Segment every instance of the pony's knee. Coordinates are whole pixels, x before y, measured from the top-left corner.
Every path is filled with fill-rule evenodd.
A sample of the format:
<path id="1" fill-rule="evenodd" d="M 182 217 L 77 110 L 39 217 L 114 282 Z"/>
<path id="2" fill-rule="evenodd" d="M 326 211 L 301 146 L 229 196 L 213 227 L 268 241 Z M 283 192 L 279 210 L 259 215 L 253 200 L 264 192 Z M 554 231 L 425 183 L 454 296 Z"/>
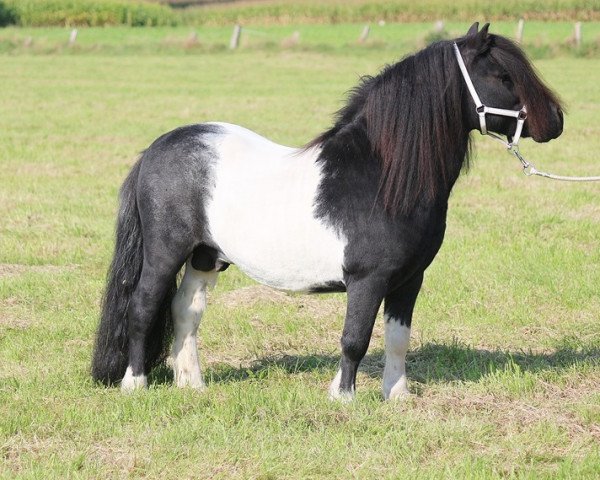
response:
<path id="1" fill-rule="evenodd" d="M 370 339 L 361 336 L 345 333 L 344 333 L 341 340 L 342 354 L 348 359 L 354 362 L 360 362 L 366 354 Z"/>

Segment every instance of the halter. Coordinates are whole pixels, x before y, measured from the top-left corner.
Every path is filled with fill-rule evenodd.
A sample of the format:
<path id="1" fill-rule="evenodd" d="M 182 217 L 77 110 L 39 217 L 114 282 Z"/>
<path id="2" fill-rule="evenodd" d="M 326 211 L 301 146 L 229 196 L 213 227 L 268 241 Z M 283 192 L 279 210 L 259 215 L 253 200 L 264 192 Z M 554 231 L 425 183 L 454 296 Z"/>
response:
<path id="1" fill-rule="evenodd" d="M 517 146 L 519 141 L 527 114 L 525 105 L 519 111 L 490 107 L 484 105 L 477 93 L 474 85 L 470 77 L 459 49 L 456 43 L 453 44 L 455 54 L 462 74 L 475 105 L 479 119 L 481 134 L 490 136 L 501 141 L 509 148 Z M 486 113 L 496 115 L 505 116 L 517 119 L 517 126 L 511 142 L 506 142 L 498 135 L 493 132 L 488 131 L 486 124 Z"/>

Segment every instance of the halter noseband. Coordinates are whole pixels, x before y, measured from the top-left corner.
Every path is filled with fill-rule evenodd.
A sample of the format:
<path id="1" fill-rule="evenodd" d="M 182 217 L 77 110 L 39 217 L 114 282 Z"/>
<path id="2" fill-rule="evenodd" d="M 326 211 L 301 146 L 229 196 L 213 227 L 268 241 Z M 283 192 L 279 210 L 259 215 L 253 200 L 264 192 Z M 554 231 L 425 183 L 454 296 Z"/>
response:
<path id="1" fill-rule="evenodd" d="M 479 118 L 481 134 L 491 136 L 505 143 L 508 148 L 516 147 L 520 138 L 525 120 L 528 117 L 525 105 L 518 111 L 485 106 L 480 99 L 476 91 L 456 42 L 454 42 L 453 46 L 460 69 L 472 98 L 475 104 L 477 113 Z M 485 113 L 510 117 L 517 119 L 517 126 L 511 142 L 507 143 L 499 136 L 494 133 L 487 130 Z"/>

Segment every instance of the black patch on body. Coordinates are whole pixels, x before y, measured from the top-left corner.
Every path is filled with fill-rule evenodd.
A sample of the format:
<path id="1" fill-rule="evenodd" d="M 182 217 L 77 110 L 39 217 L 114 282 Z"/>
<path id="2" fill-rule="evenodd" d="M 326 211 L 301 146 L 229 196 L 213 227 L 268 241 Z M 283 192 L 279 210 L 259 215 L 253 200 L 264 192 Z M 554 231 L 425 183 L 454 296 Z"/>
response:
<path id="1" fill-rule="evenodd" d="M 308 292 L 311 293 L 329 293 L 342 292 L 346 292 L 346 287 L 344 283 L 340 281 L 331 281 L 323 284 L 316 285 L 309 287 Z"/>

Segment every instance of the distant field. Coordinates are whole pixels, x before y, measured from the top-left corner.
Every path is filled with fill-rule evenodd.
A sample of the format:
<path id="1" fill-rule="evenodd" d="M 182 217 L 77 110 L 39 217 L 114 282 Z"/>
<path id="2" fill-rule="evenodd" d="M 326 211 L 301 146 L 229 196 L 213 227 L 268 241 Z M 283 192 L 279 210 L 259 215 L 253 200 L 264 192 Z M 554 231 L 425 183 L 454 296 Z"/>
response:
<path id="1" fill-rule="evenodd" d="M 164 1 L 121 0 L 3 0 L 0 4 L 0 25 L 13 24 L 24 26 L 98 26 L 113 25 L 146 26 L 169 25 L 227 25 L 234 22 L 285 25 L 308 24 L 327 24 L 388 21 L 401 22 L 448 20 L 470 21 L 474 18 L 517 21 L 520 17 L 529 20 L 600 21 L 600 5 L 597 0 L 506 0 L 493 2 L 478 0 L 459 0 L 452 2 L 441 0 L 334 0 L 323 1 L 315 0 L 269 0 L 223 1 L 194 8 L 194 2 L 174 0 L 171 4 L 190 8 L 169 8 Z"/>
<path id="2" fill-rule="evenodd" d="M 71 29 L 51 28 L 19 28 L 13 27 L 0 29 L 0 53 L 76 53 L 135 54 L 194 54 L 226 50 L 232 33 L 232 25 L 226 26 L 130 28 L 126 27 L 79 28 L 75 46 L 67 47 Z M 372 24 L 367 42 L 359 46 L 358 39 L 363 29 L 364 24 L 308 25 L 274 25 L 244 24 L 241 39 L 241 49 L 277 50 L 282 49 L 307 51 L 345 53 L 352 55 L 374 55 L 376 50 L 385 50 L 386 59 L 418 49 L 440 36 L 434 32 L 434 23 L 430 22 L 398 23 Z M 523 41 L 525 49 L 535 58 L 545 58 L 555 56 L 579 56 L 600 58 L 600 22 L 584 22 L 582 26 L 583 44 L 577 49 L 573 44 L 574 26 L 572 22 L 554 22 L 526 21 Z M 463 35 L 471 25 L 471 21 L 446 22 L 441 36 L 452 37 Z M 516 33 L 517 23 L 512 21 L 493 21 L 491 31 L 511 37 Z M 300 33 L 298 44 L 289 41 L 294 32 Z M 472 20 L 484 21 L 484 17 L 476 17 Z"/>
<path id="3" fill-rule="evenodd" d="M 248 0 L 236 2 L 223 2 L 199 8 L 191 8 L 185 11 L 182 22 L 209 24 L 221 24 L 233 21 L 286 24 L 309 23 L 336 23 L 385 20 L 390 21 L 434 21 L 440 19 L 469 21 L 475 17 L 498 20 L 505 19 L 571 20 L 587 21 L 600 19 L 600 4 L 595 0 L 553 0 L 549 1 L 529 0 L 506 0 L 493 2 L 478 0 L 458 0 L 451 2 L 444 0 L 333 0 L 329 1 L 309 0 Z"/>
<path id="4" fill-rule="evenodd" d="M 414 397 L 402 403 L 383 403 L 380 392 L 383 346 L 381 318 L 377 323 L 370 351 L 359 374 L 357 399 L 351 406 L 328 402 L 326 389 L 337 368 L 345 297 L 287 295 L 260 288 L 233 267 L 221 276 L 201 328 L 201 356 L 209 388 L 202 394 L 172 388 L 167 368 L 153 374 L 150 390 L 129 396 L 91 384 L 88 369 L 105 274 L 112 254 L 117 189 L 139 152 L 161 133 L 184 124 L 216 119 L 241 124 L 284 144 L 301 145 L 328 126 L 345 93 L 362 74 L 373 74 L 423 40 L 431 24 L 373 27 L 371 48 L 354 45 L 362 25 L 323 27 L 269 27 L 278 48 L 183 49 L 189 29 L 81 29 L 76 50 L 55 47 L 68 37 L 67 29 L 0 29 L 0 43 L 31 36 L 43 55 L 30 55 L 21 45 L 0 56 L 0 452 L 0 478 L 243 478 L 531 478 L 597 478 L 600 473 L 600 184 L 567 184 L 523 177 L 518 164 L 490 139 L 476 138 L 477 155 L 470 173 L 459 181 L 451 200 L 446 240 L 425 281 L 417 306 L 407 369 Z M 560 57 L 535 62 L 542 74 L 569 106 L 564 136 L 544 146 L 523 140 L 522 151 L 541 169 L 576 175 L 600 174 L 600 58 Z M 561 39 L 569 35 L 569 24 L 526 24 L 526 35 Z M 200 42 L 227 42 L 231 28 L 197 29 Z M 313 48 L 280 48 L 278 41 L 296 29 Z M 511 34 L 513 23 L 497 23 L 492 30 Z M 447 25 L 451 31 L 464 32 L 467 22 Z"/>

